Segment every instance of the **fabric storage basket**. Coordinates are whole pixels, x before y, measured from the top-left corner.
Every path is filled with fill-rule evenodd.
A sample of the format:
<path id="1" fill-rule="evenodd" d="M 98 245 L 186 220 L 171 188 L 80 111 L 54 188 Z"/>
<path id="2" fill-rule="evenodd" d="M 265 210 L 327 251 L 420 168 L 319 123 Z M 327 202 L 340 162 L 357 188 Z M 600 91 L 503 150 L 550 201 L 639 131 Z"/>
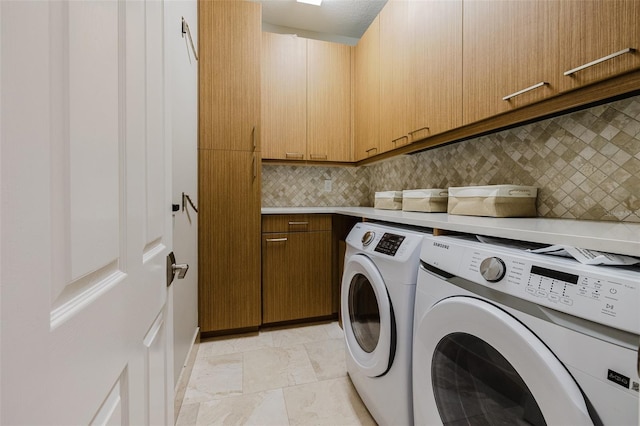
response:
<path id="1" fill-rule="evenodd" d="M 447 212 L 448 193 L 447 189 L 426 189 L 404 190 L 402 194 L 403 199 L 402 206 L 402 211 L 429 212 Z"/>
<path id="2" fill-rule="evenodd" d="M 384 191 L 375 193 L 374 208 L 380 209 L 397 210 L 402 210 L 402 191 Z"/>
<path id="3" fill-rule="evenodd" d="M 537 187 L 510 185 L 491 185 L 487 186 L 449 187 L 448 213 L 455 215 L 465 215 L 499 217 L 536 217 L 536 207 Z"/>

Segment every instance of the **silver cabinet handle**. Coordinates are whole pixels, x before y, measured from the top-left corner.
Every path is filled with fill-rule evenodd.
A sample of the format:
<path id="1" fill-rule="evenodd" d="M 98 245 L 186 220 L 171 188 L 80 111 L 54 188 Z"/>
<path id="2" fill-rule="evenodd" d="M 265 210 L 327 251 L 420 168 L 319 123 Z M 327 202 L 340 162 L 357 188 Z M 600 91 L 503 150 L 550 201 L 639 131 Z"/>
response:
<path id="1" fill-rule="evenodd" d="M 429 130 L 429 127 L 420 127 L 419 129 L 412 131 L 414 132 L 409 132 L 409 133 L 412 137 L 414 134 L 419 132 L 423 130 Z"/>
<path id="2" fill-rule="evenodd" d="M 304 226 L 308 225 L 308 222 L 297 222 L 291 221 L 287 223 L 291 226 Z"/>
<path id="3" fill-rule="evenodd" d="M 580 66 L 570 70 L 564 72 L 564 76 L 568 76 L 585 69 L 595 65 L 609 60 L 627 53 L 635 52 L 636 49 L 632 48 L 627 48 L 620 51 L 611 54 Z"/>
<path id="4" fill-rule="evenodd" d="M 510 99 L 525 93 L 544 86 L 548 84 L 547 82 L 541 82 L 534 85 L 521 90 L 506 96 L 501 99 L 505 101 L 511 100 Z"/>
<path id="5" fill-rule="evenodd" d="M 397 142 L 403 139 L 407 139 L 408 142 L 408 136 L 406 135 L 401 137 L 400 137 L 396 139 L 392 140 L 392 144 L 395 145 L 396 145 Z"/>
<path id="6" fill-rule="evenodd" d="M 267 237 L 266 242 L 286 242 L 288 240 L 285 236 L 285 238 L 268 238 Z"/>
<path id="7" fill-rule="evenodd" d="M 252 163 L 252 167 L 253 179 L 254 181 L 257 177 L 257 158 L 255 154 L 253 156 Z"/>
<path id="8" fill-rule="evenodd" d="M 253 150 L 254 152 L 257 148 L 256 126 L 254 124 L 252 131 L 252 138 Z"/>
<path id="9" fill-rule="evenodd" d="M 365 150 L 365 151 L 368 157 L 371 154 L 368 154 L 372 151 L 375 151 L 374 155 L 375 154 L 377 154 L 378 148 L 375 147 L 371 148 L 367 150 Z"/>
<path id="10" fill-rule="evenodd" d="M 304 158 L 304 154 L 300 153 L 294 153 L 288 152 L 284 154 L 287 159 L 290 158 L 298 158 L 302 159 Z"/>
<path id="11" fill-rule="evenodd" d="M 323 155 L 321 154 L 311 154 L 310 157 L 312 159 L 325 159 L 325 160 L 329 157 L 325 154 Z"/>

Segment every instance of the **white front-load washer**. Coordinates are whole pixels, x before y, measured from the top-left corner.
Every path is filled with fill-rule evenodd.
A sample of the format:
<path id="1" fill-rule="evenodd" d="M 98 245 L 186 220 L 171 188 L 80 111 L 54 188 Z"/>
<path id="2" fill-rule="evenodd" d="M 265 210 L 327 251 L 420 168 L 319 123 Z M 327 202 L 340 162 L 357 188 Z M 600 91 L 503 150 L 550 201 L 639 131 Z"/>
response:
<path id="1" fill-rule="evenodd" d="M 638 426 L 638 369 L 640 269 L 586 266 L 572 259 L 535 254 L 522 250 L 455 237 L 425 237 L 421 254 L 421 264 L 416 288 L 413 357 L 413 386 L 415 423 L 422 425 L 492 425 L 496 424 L 559 425 L 595 425 Z"/>
<path id="2" fill-rule="evenodd" d="M 414 230 L 369 223 L 360 223 L 355 225 L 347 237 L 345 259 L 341 293 L 341 310 L 346 346 L 346 361 L 348 373 L 359 395 L 378 424 L 383 425 L 412 425 L 413 419 L 411 388 L 411 351 L 414 301 L 420 250 L 424 233 Z"/>

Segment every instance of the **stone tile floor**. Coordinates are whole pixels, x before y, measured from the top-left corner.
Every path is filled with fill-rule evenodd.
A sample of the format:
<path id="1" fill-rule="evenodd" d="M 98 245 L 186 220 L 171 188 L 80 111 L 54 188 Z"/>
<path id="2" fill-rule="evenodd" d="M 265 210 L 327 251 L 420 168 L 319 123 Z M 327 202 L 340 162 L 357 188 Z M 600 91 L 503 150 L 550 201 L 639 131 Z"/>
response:
<path id="1" fill-rule="evenodd" d="M 203 340 L 199 345 L 195 363 L 177 420 L 176 425 L 376 425 L 359 397 L 346 373 L 344 340 L 342 331 L 336 322 L 290 328 L 270 329 L 251 334 Z"/>

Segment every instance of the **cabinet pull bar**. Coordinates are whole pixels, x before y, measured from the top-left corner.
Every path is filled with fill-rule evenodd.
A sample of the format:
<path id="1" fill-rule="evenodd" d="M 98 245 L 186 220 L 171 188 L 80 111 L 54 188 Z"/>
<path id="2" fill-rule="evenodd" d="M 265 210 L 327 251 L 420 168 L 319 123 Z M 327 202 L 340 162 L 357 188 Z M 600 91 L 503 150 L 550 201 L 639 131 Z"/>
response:
<path id="1" fill-rule="evenodd" d="M 285 237 L 286 238 L 268 238 L 267 237 L 266 242 L 285 242 L 289 239 Z"/>
<path id="2" fill-rule="evenodd" d="M 374 147 L 366 150 L 365 151 L 368 155 L 370 152 L 375 150 L 377 154 L 377 152 L 378 148 Z"/>
<path id="3" fill-rule="evenodd" d="M 255 153 L 253 156 L 252 163 L 253 175 L 253 179 L 254 181 L 257 177 L 257 159 Z"/>
<path id="4" fill-rule="evenodd" d="M 414 136 L 412 135 L 423 130 L 429 130 L 429 127 L 427 126 L 425 127 L 423 127 L 416 130 L 412 131 L 409 132 L 409 135 Z"/>
<path id="5" fill-rule="evenodd" d="M 291 226 L 305 226 L 309 224 L 307 221 L 301 222 L 297 222 L 291 221 L 287 223 Z"/>
<path id="6" fill-rule="evenodd" d="M 396 139 L 394 139 L 392 140 L 392 144 L 394 144 L 394 145 L 399 141 L 406 138 L 408 141 L 408 136 L 406 135 L 401 137 L 400 137 Z"/>
<path id="7" fill-rule="evenodd" d="M 543 81 L 534 85 L 516 92 L 506 96 L 501 99 L 505 101 L 511 100 L 510 99 L 525 93 L 544 86 L 548 84 L 548 83 Z"/>
<path id="8" fill-rule="evenodd" d="M 328 156 L 325 153 L 324 155 L 320 154 L 311 154 L 310 157 L 312 159 L 327 159 Z"/>
<path id="9" fill-rule="evenodd" d="M 627 48 L 620 51 L 611 54 L 580 66 L 570 70 L 564 72 L 564 76 L 568 76 L 585 69 L 595 65 L 625 54 L 635 52 L 636 49 L 632 48 Z"/>
<path id="10" fill-rule="evenodd" d="M 303 159 L 304 157 L 305 156 L 301 153 L 293 153 L 287 152 L 286 154 L 285 152 L 285 157 L 288 158 L 298 158 Z"/>
<path id="11" fill-rule="evenodd" d="M 253 150 L 254 152 L 257 148 L 256 135 L 256 127 L 254 124 L 252 131 L 252 138 Z"/>

